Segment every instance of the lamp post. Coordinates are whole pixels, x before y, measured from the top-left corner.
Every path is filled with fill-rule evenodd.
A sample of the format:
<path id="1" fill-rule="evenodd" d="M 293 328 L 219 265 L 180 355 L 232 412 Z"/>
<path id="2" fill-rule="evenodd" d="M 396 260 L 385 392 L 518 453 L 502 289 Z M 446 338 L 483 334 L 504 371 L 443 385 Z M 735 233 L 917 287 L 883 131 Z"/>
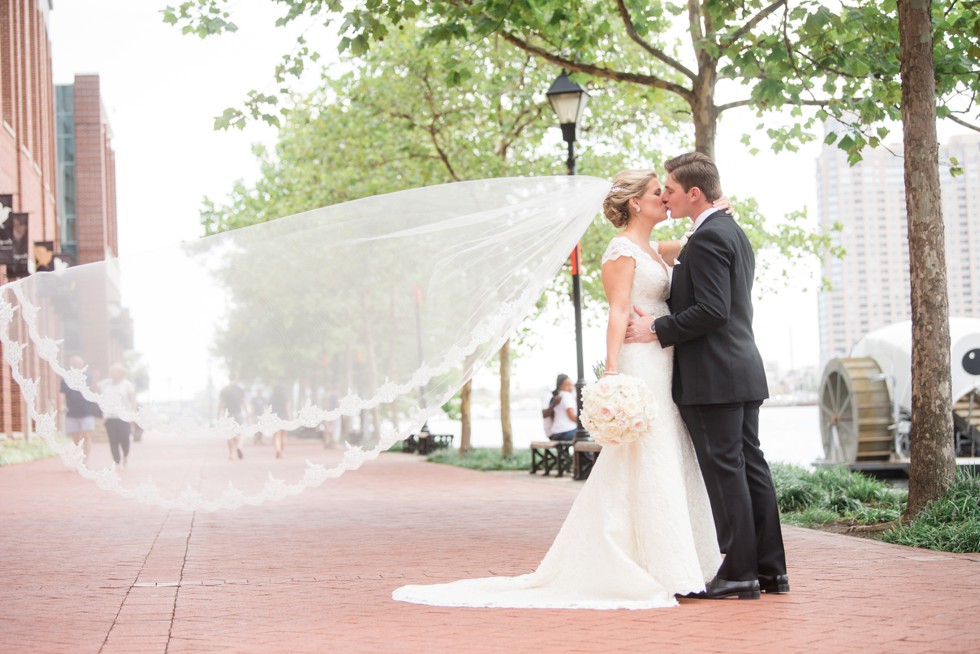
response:
<path id="1" fill-rule="evenodd" d="M 569 79 L 564 69 L 547 92 L 548 99 L 558 118 L 564 141 L 568 144 L 567 174 L 574 175 L 576 171 L 574 145 L 576 138 L 576 126 L 583 115 L 590 96 L 585 88 Z M 585 384 L 581 306 L 581 291 L 580 270 L 581 246 L 579 242 L 571 256 L 572 266 L 572 284 L 575 321 L 577 365 L 577 376 L 576 389 L 578 416 L 578 422 L 574 442 L 587 441 L 591 439 L 581 423 L 582 399 L 582 391 Z"/>

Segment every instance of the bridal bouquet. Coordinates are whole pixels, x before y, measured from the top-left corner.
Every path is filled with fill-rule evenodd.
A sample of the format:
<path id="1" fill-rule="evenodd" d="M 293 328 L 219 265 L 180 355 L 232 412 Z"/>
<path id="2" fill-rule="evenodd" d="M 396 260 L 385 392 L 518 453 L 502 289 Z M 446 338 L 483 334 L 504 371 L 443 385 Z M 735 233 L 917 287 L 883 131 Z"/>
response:
<path id="1" fill-rule="evenodd" d="M 582 390 L 583 406 L 581 417 L 582 423 L 596 442 L 602 445 L 613 445 L 635 441 L 650 431 L 655 417 L 651 394 L 646 384 L 639 378 L 627 375 L 605 376 L 597 382 L 587 386 Z"/>

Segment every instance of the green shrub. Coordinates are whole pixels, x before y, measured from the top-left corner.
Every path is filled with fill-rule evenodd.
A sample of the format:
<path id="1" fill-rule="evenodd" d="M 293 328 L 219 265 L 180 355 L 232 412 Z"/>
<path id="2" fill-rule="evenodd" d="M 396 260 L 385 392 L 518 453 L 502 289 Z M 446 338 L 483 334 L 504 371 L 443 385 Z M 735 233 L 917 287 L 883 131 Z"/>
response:
<path id="1" fill-rule="evenodd" d="M 961 469 L 944 498 L 927 506 L 911 523 L 897 527 L 884 533 L 881 538 L 888 542 L 943 551 L 967 553 L 980 552 L 980 476 Z"/>
<path id="2" fill-rule="evenodd" d="M 773 464 L 771 470 L 780 511 L 785 513 L 803 511 L 819 501 L 821 494 L 820 490 L 813 482 L 811 473 L 804 469 L 796 466 L 785 464 Z"/>
<path id="3" fill-rule="evenodd" d="M 822 468 L 813 473 L 816 483 L 833 497 L 846 497 L 866 504 L 876 502 L 891 491 L 884 483 L 856 472 L 852 472 L 843 467 L 833 467 L 831 468 Z"/>
<path id="4" fill-rule="evenodd" d="M 774 464 L 771 469 L 783 522 L 799 526 L 819 526 L 838 521 L 866 525 L 886 523 L 896 520 L 905 506 L 906 494 L 890 488 L 884 483 L 842 467 L 826 468 L 811 471 L 795 466 L 783 464 Z"/>
<path id="5" fill-rule="evenodd" d="M 842 492 L 835 491 L 828 494 L 824 503 L 825 507 L 842 517 L 848 514 L 854 514 L 860 511 L 864 508 L 864 504 L 859 500 L 849 496 Z"/>
<path id="6" fill-rule="evenodd" d="M 477 448 L 464 455 L 460 455 L 458 450 L 440 450 L 428 456 L 429 461 L 482 471 L 515 470 L 529 470 L 531 466 L 531 454 L 529 449 L 520 449 L 515 451 L 511 457 L 503 458 L 499 449 L 493 448 Z"/>
<path id="7" fill-rule="evenodd" d="M 0 441 L 0 466 L 9 465 L 28 462 L 53 456 L 54 452 L 39 438 L 35 438 L 28 442 L 23 440 L 17 439 L 6 440 Z"/>
<path id="8" fill-rule="evenodd" d="M 801 512 L 792 512 L 781 514 L 781 522 L 784 524 L 805 527 L 824 525 L 839 521 L 840 515 L 827 509 L 815 507 L 811 507 Z"/>
<path id="9" fill-rule="evenodd" d="M 894 522 L 899 520 L 902 512 L 901 508 L 883 506 L 879 505 L 874 507 L 863 506 L 853 513 L 846 516 L 855 523 L 868 525 L 879 524 Z"/>
<path id="10" fill-rule="evenodd" d="M 776 487 L 778 488 L 777 496 L 779 508 L 781 512 L 799 512 L 811 507 L 820 497 L 818 490 L 813 484 L 809 483 L 793 480 Z"/>

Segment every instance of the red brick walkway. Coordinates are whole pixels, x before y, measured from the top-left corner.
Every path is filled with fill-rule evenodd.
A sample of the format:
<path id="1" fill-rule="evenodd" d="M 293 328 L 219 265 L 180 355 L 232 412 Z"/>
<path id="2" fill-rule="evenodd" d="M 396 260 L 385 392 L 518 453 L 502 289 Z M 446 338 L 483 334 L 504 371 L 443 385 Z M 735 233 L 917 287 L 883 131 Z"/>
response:
<path id="1" fill-rule="evenodd" d="M 572 481 L 479 473 L 429 464 L 412 455 L 388 454 L 357 472 L 285 502 L 228 513 L 188 514 L 143 507 L 99 490 L 51 460 L 0 469 L 0 652 L 385 652 L 935 652 L 980 651 L 980 555 L 945 555 L 799 529 L 786 529 L 793 593 L 754 601 L 683 601 L 680 608 L 649 611 L 535 611 L 432 608 L 392 602 L 390 592 L 405 583 L 527 572 L 537 565 L 580 486 Z"/>

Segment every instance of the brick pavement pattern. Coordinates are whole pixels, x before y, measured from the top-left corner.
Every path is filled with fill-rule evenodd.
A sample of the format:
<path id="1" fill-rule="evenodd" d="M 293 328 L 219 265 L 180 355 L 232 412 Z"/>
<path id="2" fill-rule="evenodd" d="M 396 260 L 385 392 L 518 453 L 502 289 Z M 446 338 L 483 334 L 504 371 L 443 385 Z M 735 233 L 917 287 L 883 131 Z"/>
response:
<path id="1" fill-rule="evenodd" d="M 428 463 L 410 454 L 384 454 L 381 459 L 326 485 L 276 504 L 222 513 L 185 513 L 142 506 L 102 491 L 51 460 L 0 468 L 0 651 L 96 653 L 287 652 L 456 652 L 980 652 L 980 555 L 950 555 L 795 528 L 785 529 L 793 592 L 756 601 L 683 601 L 678 608 L 643 611 L 520 610 L 423 607 L 391 601 L 390 592 L 402 584 L 531 571 L 548 548 L 580 486 L 574 480 L 474 472 Z M 223 464 L 266 467 L 272 447 L 248 447 L 245 461 Z M 133 465 L 139 465 L 142 444 L 134 445 Z"/>

